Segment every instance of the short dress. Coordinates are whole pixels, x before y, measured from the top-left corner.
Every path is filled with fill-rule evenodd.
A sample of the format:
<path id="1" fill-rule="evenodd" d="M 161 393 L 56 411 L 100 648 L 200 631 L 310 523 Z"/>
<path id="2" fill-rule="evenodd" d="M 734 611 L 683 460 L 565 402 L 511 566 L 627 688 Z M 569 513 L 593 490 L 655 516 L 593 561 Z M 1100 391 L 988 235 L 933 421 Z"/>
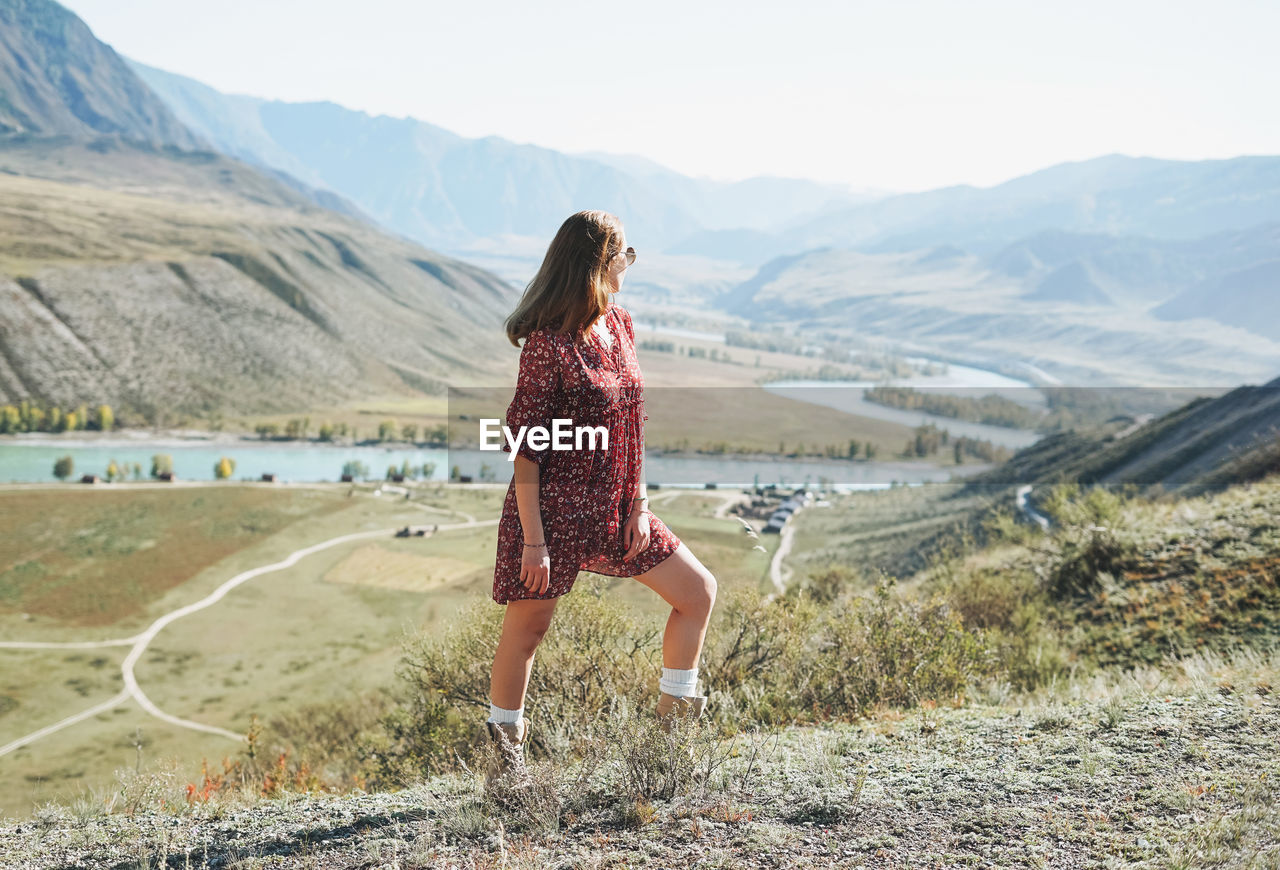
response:
<path id="1" fill-rule="evenodd" d="M 517 599 L 551 599 L 569 592 L 580 570 L 620 577 L 633 577 L 656 567 L 680 546 L 680 539 L 650 510 L 650 544 L 629 561 L 623 561 L 622 531 L 639 483 L 643 454 L 644 420 L 643 380 L 636 356 L 631 315 L 613 302 L 602 316 L 614 339 L 607 348 L 593 330 L 585 346 L 570 335 L 558 335 L 546 329 L 531 332 L 522 346 L 516 391 L 504 421 L 514 434 L 521 427 L 545 426 L 550 432 L 555 418 L 569 419 L 565 441 L 575 445 L 574 429 L 579 426 L 604 426 L 608 433 L 608 449 L 591 449 L 585 438 L 578 449 L 533 448 L 523 439 L 517 453 L 539 463 L 539 504 L 550 561 L 549 587 L 542 594 L 526 588 L 520 578 L 525 539 L 516 502 L 514 477 L 507 491 L 498 527 L 496 562 L 492 598 L 501 605 Z M 504 437 L 502 449 L 510 453 L 511 447 Z"/>

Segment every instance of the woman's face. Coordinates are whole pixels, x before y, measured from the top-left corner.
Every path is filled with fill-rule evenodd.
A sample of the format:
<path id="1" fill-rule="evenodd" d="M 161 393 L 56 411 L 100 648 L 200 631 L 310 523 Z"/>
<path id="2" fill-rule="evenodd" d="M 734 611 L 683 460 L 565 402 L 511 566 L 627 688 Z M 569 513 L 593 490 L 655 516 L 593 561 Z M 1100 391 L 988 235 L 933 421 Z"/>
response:
<path id="1" fill-rule="evenodd" d="M 609 270 L 610 293 L 615 293 L 619 291 L 624 280 L 627 267 L 626 258 L 621 252 L 626 250 L 627 244 L 624 233 L 619 238 L 619 252 L 611 262 Z"/>

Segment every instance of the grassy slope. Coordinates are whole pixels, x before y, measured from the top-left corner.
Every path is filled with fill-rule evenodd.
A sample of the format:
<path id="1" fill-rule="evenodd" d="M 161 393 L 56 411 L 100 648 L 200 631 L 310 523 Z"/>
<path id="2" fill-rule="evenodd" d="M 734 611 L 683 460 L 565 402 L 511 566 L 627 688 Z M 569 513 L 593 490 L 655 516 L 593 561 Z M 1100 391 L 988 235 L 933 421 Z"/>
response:
<path id="1" fill-rule="evenodd" d="M 960 484 L 926 484 L 921 486 L 896 487 L 886 490 L 829 496 L 833 508 L 804 511 L 796 523 L 795 542 L 789 563 L 799 576 L 812 575 L 832 565 L 858 566 L 869 588 L 880 571 L 905 578 L 929 565 L 930 544 L 940 538 L 951 539 L 956 530 L 971 527 L 975 515 L 989 508 L 994 501 L 989 494 L 965 488 Z"/>
<path id="2" fill-rule="evenodd" d="M 48 807 L 43 821 L 12 831 L 26 845 L 40 840 L 48 860 L 120 858 L 109 831 L 127 830 L 134 850 L 183 855 L 187 846 L 224 859 L 273 856 L 279 866 L 363 866 L 359 861 L 399 859 L 404 866 L 542 866 L 551 855 L 599 866 L 644 854 L 661 866 L 700 846 L 708 860 L 734 866 L 896 866 L 994 861 L 1012 866 L 1245 866 L 1271 866 L 1280 837 L 1280 815 L 1270 783 L 1279 773 L 1280 710 L 1273 696 L 1280 660 L 1247 647 L 1228 663 L 1210 650 L 1180 661 L 1164 657 L 1174 646 L 1165 642 L 1131 647 L 1125 662 L 1152 661 L 1127 671 L 1081 667 L 1077 675 L 1033 696 L 1017 696 L 1000 680 L 984 683 L 956 707 L 926 703 L 907 713 L 885 709 L 858 723 L 786 729 L 750 778 L 740 779 L 749 751 L 732 752 L 704 791 L 691 779 L 677 801 L 638 805 L 618 802 L 628 743 L 613 736 L 615 764 L 600 768 L 597 788 L 573 787 L 572 772 L 541 767 L 561 788 L 521 811 L 499 810 L 481 801 L 468 777 L 443 777 L 403 793 L 206 808 L 184 817 L 179 778 L 129 779 L 115 793 L 98 791 L 99 798 L 116 801 L 167 800 L 180 819 L 166 828 L 147 818 L 106 817 L 84 796 L 72 812 Z M 1123 638 L 1127 623 L 1141 631 L 1183 625 L 1166 613 L 1187 573 L 1214 581 L 1222 594 L 1208 609 L 1248 616 L 1268 600 L 1241 600 L 1242 589 L 1216 582 L 1215 574 L 1275 554 L 1280 477 L 1209 497 L 1117 505 L 1102 499 L 1062 506 L 1063 518 L 1079 526 L 1091 519 L 1079 513 L 1091 509 L 1129 544 L 1117 551 L 1144 558 L 1159 576 L 1112 573 L 1130 592 L 1107 636 Z M 1071 561 L 1035 537 L 1007 531 L 1007 537 L 948 566 L 952 575 L 1011 577 Z M 899 495 L 909 541 L 929 488 L 847 497 L 855 509 L 887 495 Z M 853 528 L 848 554 L 887 552 L 882 537 Z M 803 536 L 833 515 L 814 508 L 797 517 Z M 1105 601 L 1067 596 L 1059 603 L 1080 613 Z M 1175 563 L 1161 557 L 1160 541 L 1183 551 Z M 1263 572 L 1252 588 L 1263 591 L 1276 575 Z M 626 720 L 621 734 L 640 734 L 644 725 Z M 937 580 L 926 571 L 914 583 L 924 589 Z M 1088 636 L 1066 638 L 1089 652 Z"/>
<path id="3" fill-rule="evenodd" d="M 688 774 L 676 799 L 648 804 L 615 799 L 619 768 L 600 766 L 580 788 L 574 769 L 534 761 L 538 783 L 551 783 L 518 809 L 499 810 L 484 800 L 472 775 L 438 777 L 395 793 L 242 802 L 230 796 L 187 809 L 179 780 L 127 778 L 122 792 L 131 803 L 169 803 L 176 810 L 105 814 L 93 803 L 43 807 L 33 820 L 0 826 L 0 859 L 7 866 L 151 866 L 146 862 L 190 860 L 192 866 L 347 868 L 374 866 L 532 868 L 551 866 L 840 867 L 1008 866 L 1013 867 L 1272 867 L 1280 856 L 1280 804 L 1272 784 L 1279 775 L 1280 705 L 1273 693 L 1280 677 L 1280 658 L 1253 655 L 1226 662 L 1209 656 L 1174 667 L 1072 682 L 1041 696 L 993 698 L 906 714 L 889 711 L 858 723 L 745 734 L 729 745 L 693 738 L 705 774 Z M 618 746 L 610 756 L 622 761 L 628 750 Z"/>
<path id="4" fill-rule="evenodd" d="M 1173 487 L 1194 486 L 1224 486 L 1234 482 L 1258 479 L 1280 468 L 1280 380 L 1259 386 L 1242 386 L 1217 396 L 1199 396 L 1127 433 L 1117 424 L 1057 433 L 1024 450 L 999 467 L 974 478 L 974 483 L 1011 484 L 1063 481 L 1151 484 Z"/>
<path id="5" fill-rule="evenodd" d="M 57 402 L 104 401 L 123 409 L 272 411 L 361 397 L 440 392 L 446 379 L 483 378 L 493 370 L 487 357 L 473 353 L 477 340 L 496 329 L 516 296 L 513 288 L 475 267 L 435 254 L 353 218 L 322 209 L 284 185 L 236 161 L 209 153 L 159 154 L 121 147 L 98 154 L 81 145 L 41 142 L 0 148 L 0 271 L 12 280 L 0 281 L 6 309 L 15 326 L 0 345 L 0 399 L 37 395 Z M 84 384 L 95 384 L 95 395 L 83 395 Z"/>

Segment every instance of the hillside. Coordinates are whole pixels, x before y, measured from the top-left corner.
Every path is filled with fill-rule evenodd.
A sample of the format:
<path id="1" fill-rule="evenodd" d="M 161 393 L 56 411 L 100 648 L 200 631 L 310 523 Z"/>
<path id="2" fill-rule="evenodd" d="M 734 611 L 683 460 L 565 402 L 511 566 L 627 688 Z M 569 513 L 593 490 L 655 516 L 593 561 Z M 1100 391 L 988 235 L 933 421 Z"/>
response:
<path id="1" fill-rule="evenodd" d="M 263 170 L 215 152 L 182 125 L 124 62 L 69 11 L 48 0 L 6 0 L 0 4 L 0 90 L 8 116 L 0 152 L 0 403 L 32 397 L 48 403 L 109 403 L 128 421 L 156 421 L 168 413 L 297 411 L 369 395 L 442 395 L 448 380 L 485 379 L 506 361 L 473 352 L 476 345 L 501 339 L 500 324 L 517 294 L 509 284 L 474 266 L 436 253 L 377 228 L 349 202 L 277 170 Z"/>
<path id="2" fill-rule="evenodd" d="M 31 395 L 62 403 L 99 401 L 147 415 L 158 408 L 200 413 L 219 408 L 246 412 L 297 409 L 377 392 L 441 394 L 447 379 L 484 378 L 489 358 L 473 352 L 478 341 L 493 341 L 516 293 L 513 288 L 473 266 L 431 252 L 351 218 L 320 208 L 296 190 L 238 162 L 210 152 L 156 153 L 124 143 L 43 142 L 0 147 L 0 257 L 5 315 L 0 336 L 0 401 Z"/>
<path id="3" fill-rule="evenodd" d="M 68 135 L 80 138 L 113 133 L 135 142 L 186 149 L 208 146 L 181 124 L 111 48 L 97 40 L 86 25 L 69 10 L 49 0 L 0 0 L 0 135 Z"/>
<path id="4" fill-rule="evenodd" d="M 791 727 L 727 741 L 699 762 L 715 775 L 685 775 L 675 799 L 627 802 L 606 789 L 625 785 L 614 772 L 584 789 L 572 767 L 546 769 L 530 797 L 506 810 L 483 800 L 471 775 L 436 777 L 397 793 L 282 795 L 280 800 L 187 806 L 178 784 L 159 778 L 132 780 L 131 793 L 173 806 L 173 812 L 140 807 L 130 815 L 48 805 L 33 821 L 0 826 L 0 861 L 13 868 L 165 865 L 307 868 L 525 868 L 633 865 L 751 868 L 953 866 L 1140 867 L 1271 866 L 1280 836 L 1280 808 L 1269 782 L 1277 772 L 1274 748 L 1280 737 L 1280 709 L 1272 695 L 1279 666 L 1274 660 L 1232 668 L 1212 660 L 1163 685 L 1149 672 L 1131 681 L 1068 687 L 1088 695 L 1068 706 L 1058 697 L 1014 698 L 823 727 Z"/>
<path id="5" fill-rule="evenodd" d="M 1254 280 L 1250 296 L 1220 295 L 1192 311 L 1151 308 L 1212 275 L 1226 276 L 1275 256 L 1277 224 L 1176 245 L 1155 240 L 1049 233 L 1028 237 L 985 258 L 953 248 L 877 253 L 838 247 L 824 247 L 773 259 L 721 298 L 725 309 L 764 327 L 788 327 L 798 334 L 820 330 L 860 338 L 870 336 L 985 367 L 1033 366 L 1072 386 L 1139 386 L 1200 387 L 1271 379 L 1280 368 L 1280 342 L 1271 336 L 1271 321 L 1280 318 L 1276 294 L 1260 293 Z"/>
<path id="6" fill-rule="evenodd" d="M 1214 398 L 1203 397 L 1141 425 L 1134 425 L 1128 433 L 1104 435 L 1074 431 L 1051 435 L 1018 453 L 1001 467 L 972 476 L 968 484 L 977 487 L 993 483 L 1046 483 L 1064 481 L 1087 483 L 1158 485 L 1166 487 L 1219 486 L 1254 480 L 1280 469 L 1280 376 L 1265 384 L 1242 386 Z"/>
<path id="7" fill-rule="evenodd" d="M 1280 672 L 1274 517 L 1280 495 L 1280 475 L 1216 495 L 1162 502 L 1068 493 L 1055 501 L 1055 530 L 1048 535 L 1011 524 L 990 545 L 964 550 L 920 573 L 909 588 L 878 581 L 873 594 L 855 584 L 866 576 L 852 563 L 802 578 L 781 596 L 733 595 L 718 604 L 702 671 L 709 712 L 695 725 L 662 734 L 651 719 L 663 614 L 650 620 L 589 591 L 565 597 L 541 654 L 558 667 L 535 669 L 530 704 L 529 774 L 487 793 L 479 787 L 485 754 L 474 744 L 502 613 L 480 601 L 446 629 L 407 640 L 400 669 L 404 692 L 321 707 L 309 704 L 257 731 L 234 758 L 119 770 L 115 786 L 86 791 L 68 805 L 45 804 L 29 819 L 0 822 L 0 863 L 17 868 L 53 866 L 524 867 L 647 864 L 765 868 L 833 866 L 1270 867 L 1280 855 L 1280 803 L 1272 782 L 1280 772 L 1280 707 L 1273 694 Z M 831 527 L 878 504 L 877 492 L 838 496 L 828 510 L 805 510 L 795 521 Z M 342 789 L 338 773 L 358 763 L 369 769 Z"/>

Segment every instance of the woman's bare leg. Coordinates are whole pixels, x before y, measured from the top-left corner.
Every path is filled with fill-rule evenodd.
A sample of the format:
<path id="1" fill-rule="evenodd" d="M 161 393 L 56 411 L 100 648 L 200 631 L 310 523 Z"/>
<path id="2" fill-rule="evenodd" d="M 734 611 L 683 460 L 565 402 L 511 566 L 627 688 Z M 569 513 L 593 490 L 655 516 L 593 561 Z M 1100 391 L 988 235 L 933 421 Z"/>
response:
<path id="1" fill-rule="evenodd" d="M 515 710 L 522 707 L 530 676 L 534 654 L 550 624 L 551 617 L 559 598 L 548 599 L 517 599 L 507 603 L 502 632 L 495 655 L 491 678 L 490 702 L 505 709 Z"/>
<path id="2" fill-rule="evenodd" d="M 666 626 L 663 642 L 663 665 L 670 668 L 689 669 L 696 666 L 701 654 L 707 628 L 718 585 L 713 575 L 682 541 L 676 551 L 652 569 L 633 578 L 655 590 L 673 608 Z"/>

